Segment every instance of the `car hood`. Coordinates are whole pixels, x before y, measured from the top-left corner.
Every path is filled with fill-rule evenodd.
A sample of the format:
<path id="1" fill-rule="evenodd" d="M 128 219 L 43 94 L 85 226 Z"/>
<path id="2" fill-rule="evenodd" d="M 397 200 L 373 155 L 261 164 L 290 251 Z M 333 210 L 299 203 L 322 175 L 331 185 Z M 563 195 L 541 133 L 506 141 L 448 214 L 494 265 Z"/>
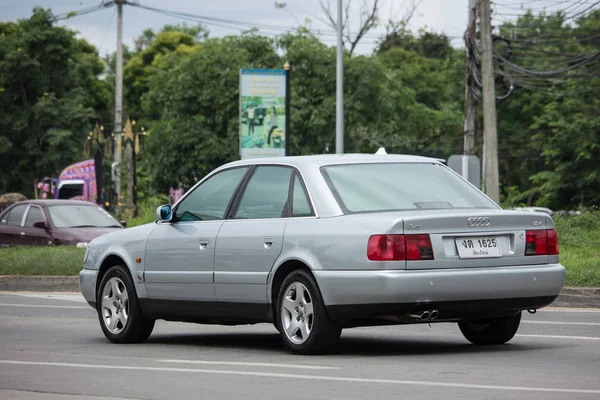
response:
<path id="1" fill-rule="evenodd" d="M 156 223 L 152 222 L 147 224 L 141 225 L 135 227 L 124 229 L 116 229 L 112 231 L 107 235 L 100 237 L 94 241 L 95 244 L 114 243 L 120 243 L 122 244 L 130 242 L 134 242 L 140 240 L 145 240 L 156 226 Z"/>
<path id="2" fill-rule="evenodd" d="M 114 232 L 123 230 L 123 228 L 112 227 L 108 228 L 102 228 L 88 227 L 86 228 L 62 228 L 57 232 L 60 232 L 60 236 L 64 242 L 89 242 L 96 238 L 106 234 Z"/>

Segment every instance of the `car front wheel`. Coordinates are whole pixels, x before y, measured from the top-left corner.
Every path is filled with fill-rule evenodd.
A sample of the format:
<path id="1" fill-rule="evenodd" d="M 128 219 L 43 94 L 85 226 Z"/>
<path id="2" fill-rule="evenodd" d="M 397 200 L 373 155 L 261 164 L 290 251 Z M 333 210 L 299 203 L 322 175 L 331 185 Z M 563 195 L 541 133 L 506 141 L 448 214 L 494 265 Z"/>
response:
<path id="1" fill-rule="evenodd" d="M 312 275 L 306 271 L 298 270 L 287 276 L 280 288 L 277 305 L 277 322 L 279 332 L 286 347 L 296 354 L 312 354 L 322 352 L 334 346 L 339 340 L 341 333 L 341 328 L 330 321 L 325 308 L 319 289 Z"/>
<path id="2" fill-rule="evenodd" d="M 125 266 L 118 265 L 110 268 L 104 276 L 99 287 L 97 302 L 97 310 L 100 324 L 106 338 L 113 343 L 137 343 L 145 341 L 150 335 L 156 321 L 147 319 L 143 316 L 133 283 Z"/>
<path id="3" fill-rule="evenodd" d="M 472 343 L 478 345 L 487 345 L 502 344 L 511 340 L 514 336 L 519 328 L 521 317 L 521 311 L 520 313 L 507 317 L 500 317 L 478 320 L 462 321 L 458 323 L 460 329 L 465 338 Z"/>

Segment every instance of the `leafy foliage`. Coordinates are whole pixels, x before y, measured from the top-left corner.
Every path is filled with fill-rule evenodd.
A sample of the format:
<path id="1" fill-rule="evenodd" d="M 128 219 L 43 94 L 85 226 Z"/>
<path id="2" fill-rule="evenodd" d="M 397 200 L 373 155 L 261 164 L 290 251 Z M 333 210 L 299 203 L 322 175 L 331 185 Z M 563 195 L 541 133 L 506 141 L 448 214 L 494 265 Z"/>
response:
<path id="1" fill-rule="evenodd" d="M 335 138 L 335 48 L 326 46 L 307 27 L 271 39 L 253 30 L 234 36 L 211 38 L 203 26 L 167 25 L 157 31 L 148 28 L 136 41 L 133 49 L 124 48 L 124 114 L 149 130 L 138 162 L 138 185 L 141 202 L 157 193 L 166 194 L 169 187 L 189 187 L 220 164 L 239 158 L 239 68 L 281 68 L 286 60 L 291 64 L 291 154 L 298 155 L 334 152 Z M 534 15 L 529 12 L 512 23 L 507 21 L 500 28 L 500 36 L 510 39 L 510 59 L 522 70 L 505 70 L 516 85 L 513 94 L 497 108 L 502 201 L 507 206 L 538 204 L 556 209 L 598 205 L 600 201 L 600 87 L 600 56 L 578 69 L 571 66 L 600 48 L 600 10 L 570 22 L 561 13 Z M 112 118 L 115 59 L 113 54 L 100 61 L 94 48 L 66 28 L 54 26 L 51 12 L 37 8 L 30 19 L 0 25 L 0 191 L 31 192 L 33 178 L 58 173 L 66 164 L 80 160 L 86 135 L 97 118 L 106 125 Z M 413 35 L 401 21 L 381 41 L 374 54 L 358 56 L 345 52 L 345 152 L 372 152 L 384 145 L 389 152 L 417 154 L 442 158 L 462 152 L 465 60 L 463 51 L 452 47 L 447 36 L 422 29 Z M 507 42 L 496 41 L 496 53 L 509 57 Z M 475 148 L 481 158 L 481 111 Z M 555 71 L 546 78 L 538 71 Z"/>
<path id="2" fill-rule="evenodd" d="M 53 17 L 49 11 L 36 8 L 31 19 L 0 24 L 0 89 L 0 192 L 16 191 L 31 195 L 33 191 L 33 181 L 47 174 L 56 174 L 68 164 L 81 160 L 84 141 L 93 121 L 106 107 L 110 94 L 109 87 L 96 77 L 104 71 L 103 64 L 96 54 L 96 49 L 85 41 L 75 38 L 75 33 L 64 28 L 53 26 Z"/>
<path id="3" fill-rule="evenodd" d="M 515 93 L 504 103 L 498 107 L 500 161 L 505 204 L 533 204 L 561 209 L 596 205 L 600 203 L 600 121 L 600 57 L 578 68 L 572 68 L 587 54 L 592 54 L 600 49 L 600 10 L 578 20 L 575 25 L 569 25 L 561 13 L 535 16 L 529 13 L 522 17 L 514 24 L 505 24 L 500 33 L 511 40 L 513 44 L 512 60 L 528 70 L 520 74 L 512 75 L 516 85 Z M 547 78 L 533 78 L 540 75 L 536 71 L 550 71 Z"/>

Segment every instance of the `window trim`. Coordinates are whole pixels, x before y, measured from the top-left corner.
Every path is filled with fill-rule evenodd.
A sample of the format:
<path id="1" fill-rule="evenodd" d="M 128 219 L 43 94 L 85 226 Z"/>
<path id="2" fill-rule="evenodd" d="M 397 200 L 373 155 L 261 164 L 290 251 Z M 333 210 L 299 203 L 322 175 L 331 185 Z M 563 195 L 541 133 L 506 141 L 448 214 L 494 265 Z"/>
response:
<path id="1" fill-rule="evenodd" d="M 30 204 L 25 214 L 25 218 L 23 221 L 23 227 L 26 228 L 33 228 L 33 226 L 31 227 L 26 226 L 26 223 L 28 215 L 32 208 L 36 208 L 40 210 L 41 214 L 43 217 L 45 222 L 48 224 L 48 220 L 45 214 L 43 207 L 40 206 L 36 204 Z"/>
<path id="2" fill-rule="evenodd" d="M 169 221 L 161 221 L 161 223 L 166 223 L 170 224 L 175 223 L 195 223 L 217 221 L 227 221 L 230 210 L 238 192 L 252 170 L 253 165 L 241 165 L 239 166 L 234 166 L 213 171 L 197 183 L 176 202 L 172 207 L 172 212 L 173 218 Z M 176 219 L 176 213 L 181 203 L 203 184 L 220 173 L 236 169 L 243 169 L 241 168 L 247 169 L 242 178 L 236 187 L 229 201 L 222 218 L 218 220 L 204 221 L 180 221 Z"/>
<path id="3" fill-rule="evenodd" d="M 305 184 L 303 178 L 297 170 L 292 174 L 290 186 L 289 205 L 289 218 L 311 218 L 316 216 L 310 197 L 309 193 Z M 297 177 L 303 190 L 303 193 L 306 197 L 307 201 L 310 211 L 310 215 L 294 216 L 293 211 L 294 192 L 295 186 L 294 184 L 296 176 Z"/>
<path id="4" fill-rule="evenodd" d="M 44 215 L 44 212 L 43 212 L 41 207 L 37 205 L 33 204 L 30 204 L 28 208 L 27 206 L 27 211 L 25 214 L 25 218 L 23 221 L 23 228 L 33 228 L 33 226 L 28 226 L 26 225 L 27 221 L 27 217 L 29 216 L 29 212 L 30 212 L 32 208 L 36 208 L 42 212 L 42 215 Z"/>
<path id="5" fill-rule="evenodd" d="M 290 190 L 292 179 L 296 171 L 296 170 L 293 166 L 273 163 L 275 164 L 256 164 L 252 166 L 252 170 L 236 195 L 236 198 L 229 214 L 226 219 L 234 221 L 245 221 L 268 220 L 274 220 L 290 218 Z M 291 177 L 288 183 L 288 198 L 284 207 L 284 211 L 283 216 L 272 218 L 259 218 L 237 219 L 235 217 L 244 194 L 250 181 L 260 167 L 277 167 L 291 169 Z"/>
<path id="6" fill-rule="evenodd" d="M 5 211 L 6 214 L 7 212 L 6 223 L 2 225 L 17 227 L 23 228 L 25 223 L 25 218 L 28 213 L 29 209 L 32 205 L 28 203 L 22 204 L 17 204 L 19 203 L 15 204 Z M 20 225 L 13 225 L 8 223 L 10 216 L 10 215 L 16 208 L 20 207 L 21 206 L 25 207 L 25 210 L 22 215 Z"/>
<path id="7" fill-rule="evenodd" d="M 490 198 L 469 182 L 450 168 L 443 164 L 438 162 L 391 162 L 361 162 L 338 164 L 333 164 L 323 165 L 319 167 L 320 172 L 324 179 L 338 205 L 345 215 L 362 214 L 410 211 L 429 211 L 426 209 L 391 209 L 379 210 L 357 211 L 352 211 L 347 208 L 345 204 L 334 185 L 326 169 L 329 167 L 356 165 L 378 165 L 401 164 L 429 164 L 447 169 L 451 171 L 476 190 L 481 192 L 480 194 L 491 203 L 489 207 L 456 207 L 452 209 L 464 209 L 479 210 L 500 208 Z"/>

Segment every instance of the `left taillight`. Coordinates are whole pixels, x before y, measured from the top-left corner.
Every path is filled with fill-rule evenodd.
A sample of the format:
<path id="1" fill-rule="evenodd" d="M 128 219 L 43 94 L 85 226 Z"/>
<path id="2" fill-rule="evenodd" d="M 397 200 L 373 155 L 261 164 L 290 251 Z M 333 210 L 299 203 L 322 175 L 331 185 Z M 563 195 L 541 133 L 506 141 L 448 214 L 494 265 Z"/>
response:
<path id="1" fill-rule="evenodd" d="M 526 256 L 541 255 L 559 255 L 559 247 L 557 234 L 555 229 L 547 229 L 545 230 L 532 230 L 526 231 L 526 241 L 525 254 Z"/>
<path id="2" fill-rule="evenodd" d="M 433 250 L 431 240 L 429 234 L 416 234 L 414 235 L 374 235 L 369 238 L 367 250 L 367 256 L 370 261 L 397 261 L 430 260 L 434 260 Z"/>
<path id="3" fill-rule="evenodd" d="M 385 261 L 406 260 L 406 247 L 404 235 L 374 235 L 369 238 L 367 252 L 368 259 L 374 261 Z"/>

